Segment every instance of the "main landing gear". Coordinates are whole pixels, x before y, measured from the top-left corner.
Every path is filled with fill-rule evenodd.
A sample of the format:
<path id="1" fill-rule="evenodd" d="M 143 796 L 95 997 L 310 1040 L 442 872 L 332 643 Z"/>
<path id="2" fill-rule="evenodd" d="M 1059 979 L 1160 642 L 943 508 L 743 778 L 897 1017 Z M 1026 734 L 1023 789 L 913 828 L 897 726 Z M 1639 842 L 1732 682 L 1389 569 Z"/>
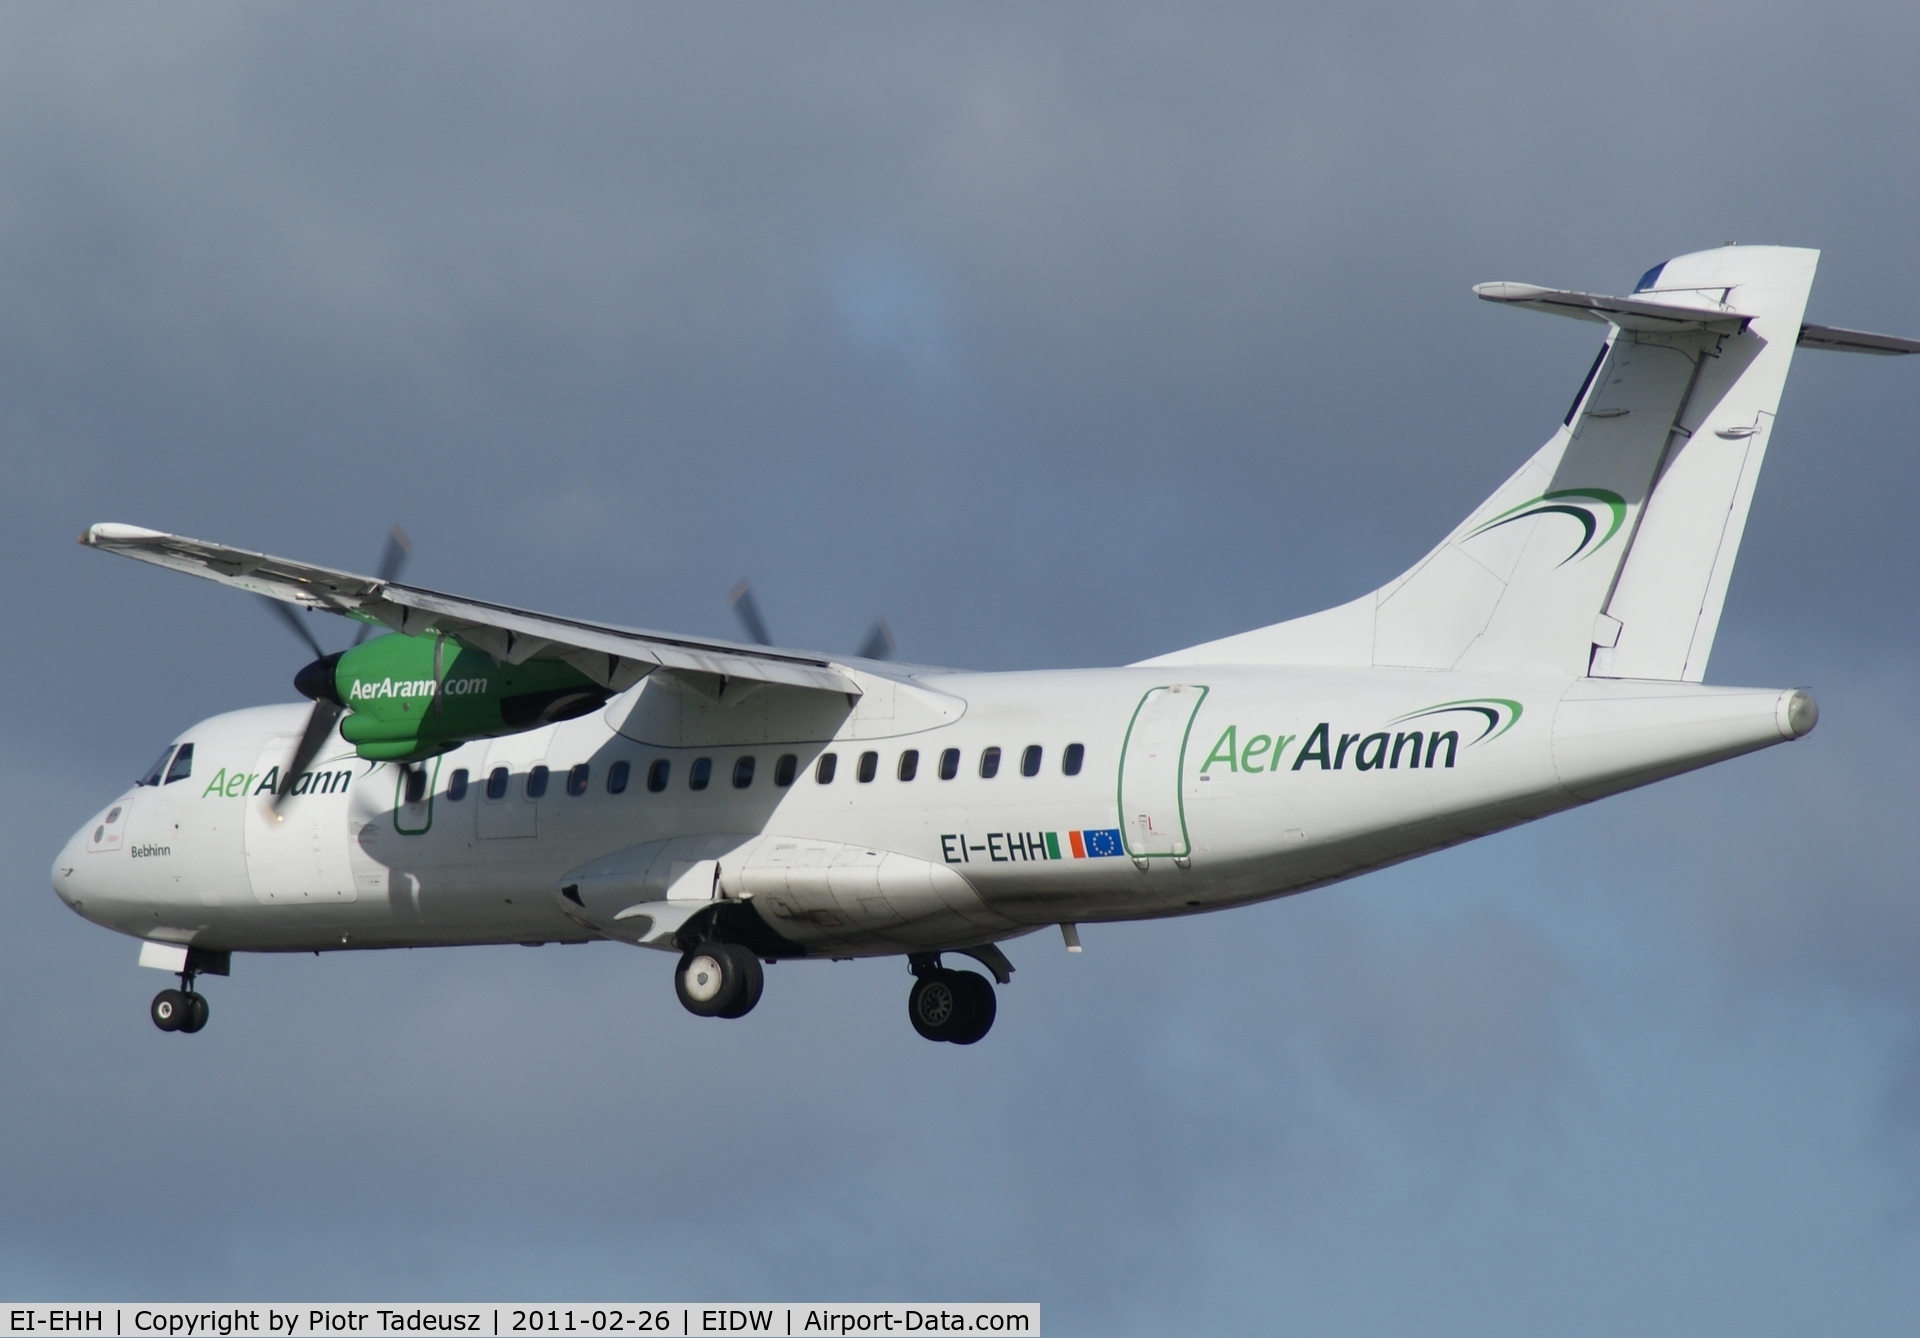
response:
<path id="1" fill-rule="evenodd" d="M 676 993 L 684 1007 L 695 1016 L 733 1018 L 742 1017 L 753 1009 L 762 995 L 764 979 L 760 960 L 750 949 L 737 944 L 707 940 L 684 952 L 675 974 Z"/>
<path id="2" fill-rule="evenodd" d="M 915 953 L 908 958 L 915 980 L 908 999 L 909 1018 L 917 1033 L 927 1039 L 969 1046 L 986 1037 L 995 1020 L 998 1002 L 993 982 L 976 973 L 942 967 L 939 953 Z M 737 1018 L 749 1013 L 760 1000 L 764 981 L 761 960 L 752 949 L 737 943 L 705 937 L 684 951 L 675 972 L 675 990 L 683 1006 L 695 1016 Z M 995 946 L 962 950 L 989 967 L 1003 984 L 1013 969 Z"/>
<path id="3" fill-rule="evenodd" d="M 982 1039 L 992 1027 L 998 1009 L 994 985 L 977 973 L 942 968 L 937 954 L 915 954 L 908 959 L 916 978 L 908 999 L 909 1018 L 917 1033 L 928 1040 L 970 1045 Z"/>

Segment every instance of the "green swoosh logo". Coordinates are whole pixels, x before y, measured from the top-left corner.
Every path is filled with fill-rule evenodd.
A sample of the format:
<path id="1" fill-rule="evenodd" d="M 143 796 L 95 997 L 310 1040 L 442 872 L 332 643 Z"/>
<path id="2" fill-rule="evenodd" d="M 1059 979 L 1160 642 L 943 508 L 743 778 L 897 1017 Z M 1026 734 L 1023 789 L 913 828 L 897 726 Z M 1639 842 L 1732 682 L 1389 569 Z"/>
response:
<path id="1" fill-rule="evenodd" d="M 1578 545 L 1558 565 L 1564 565 L 1578 557 L 1589 556 L 1610 541 L 1623 525 L 1626 506 L 1624 498 L 1612 491 L 1594 488 L 1551 490 L 1499 514 L 1468 533 L 1464 538 L 1472 538 L 1496 528 L 1533 516 L 1552 514 L 1567 515 L 1582 525 L 1582 536 Z M 1602 517 L 1608 522 L 1604 533 L 1595 541 Z"/>
<path id="2" fill-rule="evenodd" d="M 1403 715 L 1389 723 L 1396 724 L 1423 717 L 1452 712 L 1466 712 L 1478 714 L 1485 719 L 1486 725 L 1481 735 L 1469 742 L 1469 746 L 1500 736 L 1510 730 L 1524 714 L 1523 704 L 1513 699 L 1488 698 L 1474 698 L 1457 700 L 1439 704 Z"/>

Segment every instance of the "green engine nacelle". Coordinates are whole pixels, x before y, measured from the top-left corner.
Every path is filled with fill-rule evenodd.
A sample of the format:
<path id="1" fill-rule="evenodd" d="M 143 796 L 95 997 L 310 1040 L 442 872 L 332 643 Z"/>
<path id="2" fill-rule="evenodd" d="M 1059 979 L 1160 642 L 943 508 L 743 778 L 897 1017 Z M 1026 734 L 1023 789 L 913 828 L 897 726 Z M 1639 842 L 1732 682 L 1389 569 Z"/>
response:
<path id="1" fill-rule="evenodd" d="M 604 704 L 612 692 L 563 662 L 534 659 L 518 665 L 504 664 L 486 654 L 429 636 L 390 634 L 310 663 L 295 678 L 295 687 L 309 698 L 334 702 L 348 710 L 339 730 L 362 758 L 375 761 L 414 761 L 437 755 L 470 740 L 507 735 L 588 713 Z"/>

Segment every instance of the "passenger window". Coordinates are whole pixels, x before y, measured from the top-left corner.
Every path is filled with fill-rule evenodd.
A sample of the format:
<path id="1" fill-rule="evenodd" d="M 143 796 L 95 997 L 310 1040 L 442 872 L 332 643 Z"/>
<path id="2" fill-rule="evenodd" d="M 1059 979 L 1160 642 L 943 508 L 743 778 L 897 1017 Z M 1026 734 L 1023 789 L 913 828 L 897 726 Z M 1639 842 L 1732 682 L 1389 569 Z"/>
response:
<path id="1" fill-rule="evenodd" d="M 939 762 L 938 773 L 940 780 L 953 780 L 957 775 L 960 759 L 960 751 L 956 748 L 948 748 L 942 752 Z"/>
<path id="2" fill-rule="evenodd" d="M 900 756 L 897 768 L 898 779 L 903 782 L 910 782 L 916 778 L 919 754 L 917 750 L 905 750 Z"/>
<path id="3" fill-rule="evenodd" d="M 877 752 L 868 751 L 862 753 L 859 758 L 857 768 L 857 780 L 861 783 L 869 783 L 873 781 L 877 773 Z"/>
<path id="4" fill-rule="evenodd" d="M 695 760 L 691 766 L 689 781 L 691 790 L 702 791 L 707 788 L 710 781 L 712 766 L 712 758 L 702 757 Z"/>
<path id="5" fill-rule="evenodd" d="M 1062 764 L 1063 775 L 1076 776 L 1081 772 L 1084 759 L 1084 746 L 1079 743 L 1074 743 L 1067 746 L 1063 753 Z"/>
<path id="6" fill-rule="evenodd" d="M 658 793 L 666 789 L 670 775 L 670 761 L 665 758 L 657 759 L 650 765 L 647 778 L 647 788 L 649 792 Z"/>
<path id="7" fill-rule="evenodd" d="M 989 779 L 996 777 L 999 768 L 1001 757 L 1001 749 L 997 747 L 988 747 L 982 751 L 979 766 L 979 773 L 982 778 Z"/>
<path id="8" fill-rule="evenodd" d="M 509 780 L 509 769 L 503 765 L 490 770 L 485 789 L 485 797 L 490 800 L 501 800 L 506 796 Z"/>
<path id="9" fill-rule="evenodd" d="M 1041 745 L 1029 745 L 1023 751 L 1021 763 L 1021 774 L 1026 777 L 1032 777 L 1038 774 L 1041 766 L 1043 751 Z"/>
<path id="10" fill-rule="evenodd" d="M 608 772 L 606 787 L 608 794 L 622 794 L 627 787 L 630 775 L 630 763 L 624 760 L 613 763 Z"/>
<path id="11" fill-rule="evenodd" d="M 146 774 L 136 783 L 141 786 L 159 786 L 173 752 L 173 747 L 170 743 Z"/>
<path id="12" fill-rule="evenodd" d="M 797 756 L 793 754 L 784 754 L 777 759 L 774 777 L 775 785 L 782 788 L 791 786 L 797 775 Z"/>
<path id="13" fill-rule="evenodd" d="M 544 765 L 536 765 L 527 772 L 525 791 L 528 799 L 539 799 L 546 793 L 550 773 L 549 768 Z"/>
<path id="14" fill-rule="evenodd" d="M 469 771 L 464 768 L 453 770 L 450 776 L 447 791 L 447 797 L 449 801 L 458 802 L 463 800 L 467 792 L 469 781 Z"/>
<path id="15" fill-rule="evenodd" d="M 590 764 L 582 763 L 572 767 L 568 774 L 566 789 L 568 796 L 578 797 L 584 795 L 588 790 L 590 779 Z"/>
<path id="16" fill-rule="evenodd" d="M 417 764 L 407 768 L 404 790 L 404 799 L 406 804 L 415 805 L 422 802 L 426 794 L 428 775 L 424 764 Z"/>
<path id="17" fill-rule="evenodd" d="M 167 770 L 164 783 L 169 784 L 187 778 L 191 775 L 194 745 L 190 742 L 180 746 Z"/>
<path id="18" fill-rule="evenodd" d="M 754 756 L 746 755 L 738 758 L 733 768 L 732 783 L 735 789 L 744 789 L 750 787 L 754 777 L 756 762 Z"/>
<path id="19" fill-rule="evenodd" d="M 820 757 L 816 766 L 816 783 L 823 785 L 832 783 L 835 777 L 837 766 L 837 755 L 831 752 L 826 752 Z"/>

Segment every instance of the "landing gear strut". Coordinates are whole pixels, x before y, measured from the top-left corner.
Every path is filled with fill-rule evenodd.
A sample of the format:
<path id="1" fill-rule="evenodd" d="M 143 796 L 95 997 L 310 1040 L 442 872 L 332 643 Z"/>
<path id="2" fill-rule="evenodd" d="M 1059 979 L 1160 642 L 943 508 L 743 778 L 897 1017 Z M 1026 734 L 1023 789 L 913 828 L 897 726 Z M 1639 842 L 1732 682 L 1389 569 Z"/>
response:
<path id="1" fill-rule="evenodd" d="M 764 980 L 760 959 L 749 949 L 737 944 L 707 940 L 684 952 L 675 974 L 676 993 L 684 1007 L 695 1016 L 737 1018 L 749 1013 L 761 998 Z"/>
<path id="2" fill-rule="evenodd" d="M 154 1023 L 160 1030 L 196 1033 L 206 1025 L 211 1011 L 206 998 L 193 990 L 194 971 L 181 972 L 181 989 L 164 989 L 155 996 L 150 1006 L 150 1014 Z"/>
<path id="3" fill-rule="evenodd" d="M 187 947 L 183 964 L 179 970 L 180 988 L 163 990 L 154 997 L 150 1006 L 150 1016 L 156 1027 L 163 1031 L 198 1032 L 207 1024 L 210 1009 L 207 1000 L 193 989 L 196 978 L 203 973 L 225 977 L 231 973 L 231 954 L 230 950 Z M 141 964 L 146 965 L 147 949 L 143 948 Z"/>
<path id="4" fill-rule="evenodd" d="M 909 1018 L 917 1033 L 928 1040 L 970 1045 L 982 1039 L 992 1027 L 997 1011 L 997 999 L 993 984 L 978 974 L 941 967 L 937 954 L 915 955 L 908 960 L 916 978 L 908 999 Z"/>

